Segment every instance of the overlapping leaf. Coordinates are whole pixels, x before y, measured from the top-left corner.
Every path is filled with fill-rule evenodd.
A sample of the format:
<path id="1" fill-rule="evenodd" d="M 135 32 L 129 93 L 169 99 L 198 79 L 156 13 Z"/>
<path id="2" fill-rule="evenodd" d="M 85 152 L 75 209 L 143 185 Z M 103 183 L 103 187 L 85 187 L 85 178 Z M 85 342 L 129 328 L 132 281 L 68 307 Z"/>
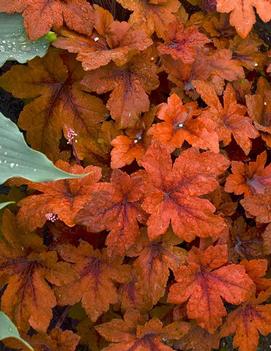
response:
<path id="1" fill-rule="evenodd" d="M 194 81 L 193 84 L 196 88 L 198 92 L 209 107 L 206 111 L 203 112 L 203 116 L 206 116 L 212 119 L 216 124 L 216 130 L 220 141 L 223 141 L 224 145 L 228 145 L 231 141 L 232 136 L 245 153 L 248 154 L 251 148 L 251 139 L 257 138 L 258 134 L 251 121 L 248 117 L 245 116 L 246 110 L 245 106 L 238 104 L 236 100 L 235 93 L 231 85 L 228 84 L 224 92 L 224 105 L 222 106 L 214 89 L 211 85 L 201 81 Z"/>
<path id="2" fill-rule="evenodd" d="M 82 36 L 72 32 L 63 31 L 62 34 L 53 45 L 59 48 L 65 49 L 72 53 L 77 53 L 77 59 L 82 62 L 82 65 L 85 70 L 93 70 L 106 65 L 112 61 L 119 66 L 124 65 L 132 55 L 144 50 L 152 44 L 152 41 L 143 30 L 136 28 L 125 22 L 114 21 L 112 15 L 108 12 L 96 6 L 95 16 L 96 28 L 97 32 L 88 37 Z"/>
<path id="3" fill-rule="evenodd" d="M 246 273 L 243 266 L 234 264 L 227 264 L 228 258 L 226 245 L 217 245 L 219 246 L 210 247 L 204 251 L 194 248 L 190 252 L 188 256 L 188 265 L 183 265 L 175 273 L 175 279 L 178 281 L 172 285 L 169 292 L 168 301 L 172 303 L 183 303 L 187 301 L 187 312 L 190 319 L 195 319 L 200 326 L 213 333 L 222 322 L 222 318 L 227 315 L 222 299 L 232 304 L 239 304 L 248 299 L 253 291 L 255 287 L 252 281 Z"/>
<path id="4" fill-rule="evenodd" d="M 170 24 L 175 21 L 174 13 L 178 11 L 180 4 L 177 0 L 140 0 L 136 1 L 130 0 L 117 0 L 123 7 L 133 12 L 130 18 L 130 22 L 145 30 L 149 35 L 153 34 L 155 32 L 159 37 L 163 37 L 165 34 L 165 32 Z"/>
<path id="5" fill-rule="evenodd" d="M 58 262 L 58 257 L 56 251 L 47 251 L 40 238 L 34 234 L 33 235 L 20 232 L 17 226 L 15 217 L 7 209 L 3 216 L 2 226 L 3 238 L 0 243 L 1 258 L 0 261 L 0 276 L 1 284 L 8 284 L 1 299 L 1 308 L 8 316 L 14 320 L 19 329 L 26 332 L 30 326 L 45 333 L 53 316 L 52 309 L 57 303 L 55 295 L 49 282 L 54 285 L 60 285 L 69 281 L 72 275 L 69 264 L 62 262 Z"/>
<path id="6" fill-rule="evenodd" d="M 101 253 L 99 250 L 94 250 L 92 246 L 87 243 L 82 241 L 78 247 L 70 245 L 64 245 L 59 248 L 59 253 L 63 258 L 74 266 L 77 276 L 72 282 L 56 289 L 56 293 L 58 300 L 58 304 L 63 305 L 73 305 L 80 302 L 91 320 L 96 321 L 104 312 L 108 311 L 110 304 L 114 304 L 118 302 L 118 296 L 116 287 L 116 283 L 125 282 L 128 278 L 129 270 L 129 266 L 121 265 L 119 261 L 111 262 L 108 260 L 106 252 Z"/>
<path id="7" fill-rule="evenodd" d="M 221 217 L 214 215 L 215 209 L 213 205 L 207 200 L 199 197 L 202 195 L 209 193 L 217 187 L 216 177 L 228 167 L 228 161 L 224 156 L 210 152 L 200 153 L 195 149 L 191 148 L 182 152 L 173 165 L 171 159 L 170 154 L 165 146 L 158 144 L 153 144 L 148 150 L 141 162 L 147 173 L 148 177 L 148 182 L 146 195 L 142 206 L 145 211 L 150 214 L 148 221 L 148 234 L 151 239 L 157 238 L 161 234 L 165 233 L 170 223 L 175 234 L 184 240 L 191 241 L 197 236 L 204 237 L 219 235 L 225 228 L 225 223 Z"/>
<path id="8" fill-rule="evenodd" d="M 32 0 L 16 0 L 11 2 L 7 2 L 4 0 L 0 0 L 0 11 L 3 12 L 12 13 L 17 12 L 22 14 L 24 18 L 24 24 L 27 32 L 31 40 L 35 40 L 44 35 L 53 27 L 58 28 L 64 24 L 80 33 L 91 34 L 94 22 L 94 16 L 92 7 L 86 0 L 70 0 L 66 2 L 63 2 L 59 0 L 54 0 L 50 2 L 43 0 L 34 1 Z"/>
<path id="9" fill-rule="evenodd" d="M 145 218 L 145 214 L 141 207 L 144 191 L 144 180 L 143 176 L 140 172 L 129 175 L 119 170 L 114 170 L 111 177 L 111 183 L 98 183 L 91 189 L 91 193 L 87 202 L 76 217 L 76 222 L 87 227 L 89 231 L 96 232 L 104 230 L 111 230 L 107 238 L 106 242 L 112 254 L 117 254 L 124 255 L 127 250 L 136 242 L 139 234 L 139 226 L 138 222 L 144 222 Z"/>
<path id="10" fill-rule="evenodd" d="M 43 59 L 37 58 L 29 62 L 27 66 L 15 66 L 5 74 L 0 77 L 0 86 L 17 97 L 31 100 L 25 107 L 20 115 L 19 122 L 19 126 L 26 131 L 27 140 L 33 148 L 43 152 L 51 159 L 56 160 L 60 158 L 59 143 L 63 132 L 67 130 L 66 127 L 74 131 L 77 135 L 78 147 L 82 143 L 87 143 L 86 138 L 92 139 L 95 134 L 95 129 L 99 127 L 99 123 L 104 120 L 106 110 L 102 102 L 99 98 L 90 95 L 83 90 L 80 83 L 84 76 L 84 72 L 77 61 L 73 57 L 52 49 Z"/>
<path id="11" fill-rule="evenodd" d="M 244 194 L 246 195 L 254 193 L 263 193 L 266 188 L 271 185 L 271 166 L 269 165 L 265 167 L 267 156 L 266 152 L 261 153 L 263 154 L 258 155 L 256 161 L 245 164 L 241 162 L 235 161 L 232 162 L 232 174 L 228 176 L 225 186 L 225 190 L 229 192 L 233 192 L 237 195 Z"/>
<path id="12" fill-rule="evenodd" d="M 139 113 L 149 111 L 150 103 L 148 95 L 151 91 L 158 87 L 159 83 L 157 75 L 158 71 L 157 67 L 152 60 L 152 56 L 147 53 L 139 56 L 135 56 L 129 63 L 121 67 L 111 64 L 93 71 L 88 72 L 82 83 L 85 89 L 91 92 L 95 91 L 99 94 L 106 93 L 112 91 L 106 105 L 110 112 L 113 119 L 115 119 L 121 129 L 122 128 L 133 127 L 139 119 Z"/>
<path id="13" fill-rule="evenodd" d="M 235 27 L 239 35 L 244 38 L 248 35 L 256 21 L 256 17 L 254 11 L 254 7 L 260 17 L 264 22 L 268 22 L 271 18 L 271 4 L 270 0 L 246 0 L 245 2 L 242 0 L 237 0 L 233 2 L 228 0 L 217 0 L 217 11 L 221 12 L 230 13 L 230 21 L 231 25 Z"/>
<path id="14" fill-rule="evenodd" d="M 105 351 L 116 351 L 143 350 L 150 351 L 154 350 L 161 351 L 172 351 L 173 349 L 169 346 L 165 345 L 163 341 L 165 339 L 177 339 L 188 332 L 189 326 L 184 322 L 176 322 L 164 327 L 162 323 L 159 319 L 151 319 L 144 324 L 142 320 L 140 322 L 140 316 L 135 312 L 131 312 L 124 315 L 124 320 L 120 319 L 114 319 L 107 323 L 96 326 L 97 331 L 107 340 L 111 342 L 109 346 L 103 349 Z"/>
<path id="15" fill-rule="evenodd" d="M 165 122 L 155 124 L 150 128 L 149 133 L 156 140 L 168 147 L 169 151 L 174 151 L 174 149 L 181 147 L 185 141 L 186 141 L 193 146 L 203 149 L 209 149 L 214 152 L 219 152 L 218 137 L 215 131 L 215 125 L 211 119 L 206 116 L 201 117 L 197 117 L 200 113 L 200 111 L 195 103 L 191 102 L 192 103 L 183 104 L 181 100 L 175 93 L 168 98 L 168 102 L 160 105 L 160 110 L 159 108 L 157 117 Z"/>
<path id="16" fill-rule="evenodd" d="M 101 171 L 98 167 L 90 166 L 84 168 L 78 165 L 70 166 L 67 162 L 59 161 L 56 163 L 59 168 L 74 173 L 84 173 L 88 174 L 84 178 L 76 180 L 63 180 L 47 183 L 29 183 L 28 186 L 40 192 L 41 194 L 29 196 L 19 202 L 20 209 L 17 217 L 20 224 L 29 231 L 32 231 L 39 227 L 42 227 L 46 221 L 51 219 L 63 221 L 67 226 L 75 226 L 75 217 L 88 201 L 91 193 L 92 193 L 92 185 L 99 181 L 101 177 Z"/>

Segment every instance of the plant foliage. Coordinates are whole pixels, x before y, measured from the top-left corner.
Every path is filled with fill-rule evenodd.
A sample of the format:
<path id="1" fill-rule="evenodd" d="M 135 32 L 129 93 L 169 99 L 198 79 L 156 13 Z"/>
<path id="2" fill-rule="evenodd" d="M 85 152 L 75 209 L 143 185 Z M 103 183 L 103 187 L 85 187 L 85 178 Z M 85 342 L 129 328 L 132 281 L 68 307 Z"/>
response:
<path id="1" fill-rule="evenodd" d="M 84 0 L 0 0 L 0 11 L 9 14 L 17 13 L 24 17 L 24 27 L 30 43 L 53 31 L 56 38 L 44 57 L 28 57 L 28 63 L 10 65 L 0 77 L 0 88 L 25 102 L 16 125 L 0 115 L 0 180 L 6 181 L 7 193 L 0 196 L 1 208 L 10 203 L 17 203 L 1 211 L 0 270 L 1 308 L 16 325 L 23 338 L 37 351 L 210 351 L 224 347 L 232 339 L 232 347 L 244 351 L 256 351 L 258 346 L 264 344 L 271 333 L 271 281 L 270 277 L 271 231 L 271 56 L 269 31 L 262 33 L 261 28 L 268 28 L 271 17 L 271 0 L 236 1 L 224 0 Z M 18 347 L 12 339 L 6 343 L 13 348 Z"/>

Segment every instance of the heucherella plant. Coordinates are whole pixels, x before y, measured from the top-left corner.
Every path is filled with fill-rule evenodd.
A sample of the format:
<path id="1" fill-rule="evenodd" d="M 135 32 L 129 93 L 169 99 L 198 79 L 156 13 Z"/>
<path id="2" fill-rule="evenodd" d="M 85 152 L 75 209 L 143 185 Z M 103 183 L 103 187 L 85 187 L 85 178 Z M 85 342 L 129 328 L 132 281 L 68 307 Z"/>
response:
<path id="1" fill-rule="evenodd" d="M 23 108 L 18 114 L 7 108 L 15 124 L 0 114 L 0 181 L 2 185 L 0 223 L 0 308 L 16 326 L 21 336 L 36 351 L 212 351 L 217 350 L 264 351 L 271 335 L 271 281 L 270 277 L 271 231 L 271 50 L 271 0 L 65 0 L 0 0 L 0 64 L 4 64 L 0 76 L 0 94 L 21 100 Z"/>

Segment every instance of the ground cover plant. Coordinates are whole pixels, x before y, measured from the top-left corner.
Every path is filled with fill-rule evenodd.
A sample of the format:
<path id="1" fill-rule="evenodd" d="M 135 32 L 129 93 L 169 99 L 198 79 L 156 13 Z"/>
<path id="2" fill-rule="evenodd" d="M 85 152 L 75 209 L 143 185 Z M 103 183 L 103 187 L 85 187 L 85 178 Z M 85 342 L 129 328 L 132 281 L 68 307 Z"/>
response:
<path id="1" fill-rule="evenodd" d="M 28 40 L 42 42 L 42 56 L 4 65 L 0 78 L 0 88 L 7 94 L 21 100 L 22 109 L 16 122 L 30 147 L 42 153 L 60 169 L 58 174 L 78 174 L 76 178 L 43 181 L 30 175 L 23 178 L 13 177 L 5 182 L 0 200 L 8 205 L 0 214 L 0 255 L 1 309 L 16 326 L 25 343 L 9 338 L 5 342 L 9 348 L 26 350 L 30 345 L 37 351 L 153 351 L 187 350 L 202 351 L 238 349 L 244 351 L 269 350 L 271 329 L 271 151 L 271 0 L 98 0 L 94 1 L 80 0 L 0 0 L 0 13 L 21 15 Z M 6 54 L 3 60 L 14 57 Z"/>

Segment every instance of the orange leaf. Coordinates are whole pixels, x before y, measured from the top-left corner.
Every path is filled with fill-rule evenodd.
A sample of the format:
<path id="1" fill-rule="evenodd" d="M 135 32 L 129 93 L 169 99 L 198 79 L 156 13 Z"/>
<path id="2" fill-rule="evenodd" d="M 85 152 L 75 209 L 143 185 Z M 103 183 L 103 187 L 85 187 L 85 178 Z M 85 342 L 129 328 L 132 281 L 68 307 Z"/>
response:
<path id="1" fill-rule="evenodd" d="M 193 240 L 196 236 L 205 237 L 212 236 L 217 237 L 225 228 L 225 222 L 221 217 L 214 215 L 215 209 L 213 205 L 207 200 L 199 197 L 213 191 L 217 186 L 216 176 L 223 172 L 228 166 L 228 161 L 224 156 L 210 152 L 199 153 L 196 149 L 192 148 L 184 150 L 172 166 L 170 154 L 165 146 L 154 144 L 149 148 L 141 162 L 147 173 L 148 177 L 148 181 L 145 198 L 143 205 L 143 209 L 151 215 L 148 220 L 148 234 L 151 239 L 155 239 L 166 231 L 171 221 L 171 223 L 174 233 L 181 238 L 189 242 Z"/>
<path id="2" fill-rule="evenodd" d="M 40 333 L 32 336 L 30 340 L 31 345 L 34 347 L 35 351 L 42 351 L 46 350 L 55 351 L 75 351 L 77 345 L 78 345 L 80 337 L 71 331 L 69 330 L 62 331 L 61 329 L 57 328 L 51 330 L 49 334 L 44 334 Z"/>
<path id="3" fill-rule="evenodd" d="M 155 124 L 150 128 L 149 133 L 156 140 L 168 147 L 170 152 L 174 151 L 176 148 L 180 148 L 183 144 L 186 141 L 193 146 L 203 149 L 209 149 L 214 152 L 218 152 L 219 150 L 218 138 L 216 132 L 214 131 L 215 125 L 212 120 L 206 117 L 196 117 L 200 114 L 200 110 L 197 107 L 196 103 L 191 102 L 183 104 L 181 100 L 175 93 L 168 98 L 168 103 L 162 103 L 160 106 L 157 117 L 165 122 Z"/>
<path id="4" fill-rule="evenodd" d="M 271 0 L 246 0 L 245 2 L 242 0 L 237 0 L 233 1 L 227 0 L 217 0 L 217 11 L 224 13 L 230 13 L 230 24 L 235 27 L 238 34 L 243 38 L 247 36 L 252 29 L 253 26 L 256 21 L 256 17 L 254 12 L 254 8 L 255 8 L 259 16 L 264 22 L 268 22 L 271 18 Z"/>
<path id="5" fill-rule="evenodd" d="M 249 215 L 249 216 L 253 216 L 256 217 L 256 221 L 260 223 L 270 223 L 271 221 L 271 207 L 270 209 L 271 193 L 270 188 L 267 188 L 264 193 L 260 194 L 251 195 L 246 197 L 242 200 L 240 201 L 242 205 L 246 211 Z"/>
<path id="6" fill-rule="evenodd" d="M 70 180 L 61 180 L 52 182 L 40 183 L 30 183 L 28 186 L 32 189 L 38 190 L 41 194 L 29 196 L 20 201 L 18 204 L 20 208 L 18 215 L 18 222 L 27 230 L 32 231 L 39 227 L 42 227 L 48 219 L 53 218 L 63 221 L 67 226 L 75 226 L 75 217 L 81 208 L 82 209 L 88 200 L 91 193 L 93 184 L 99 181 L 101 177 L 101 171 L 99 167 L 89 166 L 85 168 L 78 165 L 71 166 L 67 163 L 61 160 L 56 163 L 56 166 L 65 171 L 78 174 L 82 173 L 89 174 L 80 179 Z"/>
<path id="7" fill-rule="evenodd" d="M 268 147 L 271 147 L 271 95 L 270 86 L 269 82 L 262 77 L 258 78 L 256 94 L 254 95 L 247 95 L 245 96 L 248 113 L 251 118 L 252 119 L 257 130 L 260 131 L 262 139 L 265 141 Z"/>
<path id="8" fill-rule="evenodd" d="M 271 305 L 269 304 L 262 305 L 260 301 L 258 302 L 255 298 L 255 301 L 251 303 L 245 304 L 229 314 L 225 323 L 222 328 L 221 332 L 222 336 L 227 336 L 235 333 L 233 340 L 233 345 L 239 348 L 240 351 L 256 351 L 257 349 L 259 338 L 259 334 L 266 336 L 271 332 Z"/>
<path id="9" fill-rule="evenodd" d="M 100 122 L 104 120 L 106 110 L 101 100 L 85 92 L 80 85 L 80 81 L 84 78 L 84 72 L 81 67 L 80 63 L 75 60 L 73 56 L 62 53 L 56 49 L 52 49 L 44 58 L 36 58 L 29 62 L 27 66 L 23 65 L 18 65 L 14 66 L 5 74 L 0 77 L 0 86 L 17 97 L 30 100 L 21 113 L 19 120 L 19 126 L 26 131 L 27 140 L 33 148 L 43 152 L 50 158 L 54 160 L 61 159 L 59 148 L 59 144 L 66 126 L 75 132 L 78 145 L 89 142 L 95 134 Z"/>
<path id="10" fill-rule="evenodd" d="M 251 139 L 257 138 L 258 133 L 252 124 L 251 119 L 245 116 L 246 110 L 245 106 L 238 104 L 236 98 L 235 93 L 231 85 L 228 84 L 224 92 L 224 106 L 222 106 L 212 85 L 202 81 L 193 81 L 193 84 L 200 95 L 209 107 L 201 115 L 208 117 L 214 121 L 217 125 L 216 130 L 220 141 L 222 141 L 226 147 L 231 141 L 232 136 L 245 153 L 247 155 L 251 148 Z"/>
<path id="11" fill-rule="evenodd" d="M 84 0 L 70 0 L 63 2 L 59 0 L 53 0 L 49 2 L 45 0 L 23 0 L 25 1 L 15 0 L 11 2 L 8 2 L 4 0 L 0 0 L 0 12 L 6 12 L 10 13 L 19 12 L 24 16 L 24 24 L 30 39 L 35 40 L 44 35 L 53 27 L 55 28 L 59 28 L 65 24 L 70 28 L 84 34 L 91 34 L 94 22 L 94 11 L 90 4 Z"/>
<path id="12" fill-rule="evenodd" d="M 21 330 L 26 332 L 30 326 L 37 330 L 45 333 L 53 316 L 52 309 L 57 303 L 55 295 L 49 283 L 53 285 L 59 286 L 70 281 L 74 276 L 69 264 L 62 262 L 58 262 L 58 257 L 56 251 L 47 251 L 46 247 L 42 245 L 41 239 L 37 235 L 33 235 L 20 232 L 16 226 L 16 219 L 9 211 L 5 211 L 2 224 L 3 238 L 0 243 L 0 280 L 3 285 L 7 283 L 7 287 L 4 292 L 1 299 L 1 309 L 13 319 L 17 327 Z"/>
<path id="13" fill-rule="evenodd" d="M 126 135 L 118 135 L 111 143 L 113 147 L 111 154 L 111 168 L 120 168 L 130 164 L 135 160 L 139 163 L 145 152 L 147 147 L 150 143 L 150 137 L 148 134 L 148 130 L 152 124 L 156 113 L 157 107 L 151 108 L 148 112 L 144 114 L 137 125 L 134 128 L 125 130 Z"/>
<path id="14" fill-rule="evenodd" d="M 110 233 L 106 241 L 110 254 L 125 255 L 126 250 L 130 248 L 135 242 L 139 234 L 139 227 L 138 222 L 144 222 L 146 216 L 140 206 L 142 201 L 144 192 L 143 183 L 143 179 L 140 172 L 129 175 L 119 170 L 113 170 L 111 178 L 111 183 L 97 183 L 92 189 L 88 197 L 88 201 L 85 205 L 79 212 L 76 218 L 77 224 L 84 225 L 92 232 L 98 232 L 104 230 L 110 230 Z"/>
<path id="15" fill-rule="evenodd" d="M 109 309 L 110 305 L 118 302 L 118 296 L 115 282 L 121 283 L 127 281 L 129 271 L 128 266 L 122 265 L 117 261 L 109 261 L 106 252 L 101 253 L 99 250 L 95 250 L 87 242 L 81 241 L 77 248 L 71 245 L 63 245 L 58 248 L 60 254 L 63 259 L 73 264 L 75 270 L 78 275 L 72 282 L 56 289 L 56 293 L 59 305 L 73 305 L 80 302 L 91 320 L 95 322 L 101 315 Z"/>
<path id="16" fill-rule="evenodd" d="M 178 304 L 184 303 L 188 300 L 187 307 L 187 311 L 189 319 L 195 319 L 200 326 L 212 333 L 221 325 L 223 317 L 227 315 L 222 299 L 232 304 L 239 304 L 247 300 L 254 290 L 254 284 L 245 272 L 244 266 L 234 264 L 230 264 L 226 265 L 228 260 L 227 245 L 212 246 L 203 251 L 194 247 L 189 253 L 188 258 L 188 265 L 181 266 L 175 273 L 175 279 L 178 281 L 170 287 L 168 298 L 168 302 Z"/>
<path id="17" fill-rule="evenodd" d="M 198 52 L 195 61 L 192 66 L 191 79 L 198 80 L 204 80 L 218 78 L 229 81 L 234 81 L 244 77 L 244 71 L 238 62 L 233 59 L 232 55 L 232 51 L 228 49 L 219 49 L 215 50 L 205 49 Z"/>
<path id="18" fill-rule="evenodd" d="M 116 0 L 124 7 L 133 12 L 131 16 L 129 21 L 133 24 L 137 25 L 139 28 L 143 28 L 149 36 L 155 32 L 159 37 L 163 37 L 168 27 L 171 23 L 175 21 L 175 17 L 173 13 L 177 12 L 180 6 L 179 0 L 140 0 L 136 1 L 132 0 Z"/>
<path id="19" fill-rule="evenodd" d="M 54 43 L 55 47 L 67 50 L 72 53 L 76 53 L 78 61 L 81 61 L 84 70 L 93 70 L 106 65 L 112 61 L 119 66 L 123 65 L 128 62 L 132 55 L 144 50 L 152 44 L 152 41 L 143 30 L 135 28 L 125 21 L 121 22 L 112 20 L 112 22 L 107 21 L 107 25 L 98 32 L 94 32 L 91 37 L 87 37 L 68 31 L 61 31 L 61 34 Z M 100 25 L 104 20 L 104 16 L 107 20 L 110 14 L 110 13 L 105 10 L 99 10 L 97 6 L 95 13 L 97 18 L 96 20 Z"/>
<path id="20" fill-rule="evenodd" d="M 135 56 L 128 64 L 121 67 L 111 64 L 93 71 L 88 72 L 82 83 L 86 91 L 96 91 L 99 95 L 111 91 L 112 91 L 109 99 L 107 102 L 107 107 L 110 111 L 112 118 L 116 120 L 120 128 L 134 127 L 141 112 L 148 111 L 150 104 L 148 94 L 153 90 L 158 87 L 159 83 L 157 72 L 157 67 L 152 61 L 148 54 L 142 54 L 139 56 Z"/>
<path id="21" fill-rule="evenodd" d="M 220 338 L 219 333 L 211 334 L 206 331 L 206 330 L 201 328 L 196 325 L 191 325 L 191 327 L 188 333 L 182 338 L 178 341 L 176 346 L 181 350 L 186 351 L 212 351 L 215 349 L 219 349 L 219 344 Z"/>
<path id="22" fill-rule="evenodd" d="M 137 256 L 137 257 L 133 264 L 138 282 L 134 291 L 136 296 L 137 288 L 146 300 L 150 303 L 149 308 L 154 305 L 156 305 L 160 298 L 164 296 L 169 276 L 170 270 L 174 271 L 182 264 L 184 263 L 186 256 L 186 251 L 183 249 L 176 246 L 182 241 L 178 238 L 176 238 L 170 231 L 160 239 L 150 242 L 145 236 L 141 237 L 141 241 L 137 241 L 137 248 L 133 254 L 129 253 L 128 255 Z M 131 290 L 132 292 L 132 285 Z"/>
<path id="23" fill-rule="evenodd" d="M 160 53 L 164 55 L 167 54 L 172 56 L 176 60 L 181 60 L 185 64 L 192 64 L 196 57 L 197 50 L 201 49 L 204 45 L 210 42 L 209 38 L 198 31 L 197 27 L 192 26 L 185 28 L 183 24 L 179 23 L 171 23 L 166 34 L 166 39 L 164 43 L 158 45 L 158 49 Z"/>
<path id="24" fill-rule="evenodd" d="M 252 260 L 242 260 L 240 264 L 244 266 L 246 270 L 246 272 L 253 281 L 256 286 L 257 290 L 257 292 L 261 291 L 266 290 L 271 287 L 271 280 L 263 277 L 266 275 L 266 274 L 268 266 L 268 261 L 265 259 L 256 259 Z"/>
<path id="25" fill-rule="evenodd" d="M 257 156 L 256 162 L 250 162 L 247 164 L 233 160 L 231 170 L 232 170 L 232 174 L 228 176 L 226 182 L 225 187 L 225 191 L 232 192 L 237 195 L 243 194 L 248 195 L 255 193 L 263 193 L 266 187 L 271 186 L 271 164 L 264 168 L 266 161 L 268 153 L 264 152 Z"/>
<path id="26" fill-rule="evenodd" d="M 99 325 L 96 328 L 99 333 L 108 341 L 112 342 L 109 346 L 103 349 L 103 351 L 127 351 L 131 350 L 158 351 L 172 351 L 172 348 L 162 342 L 166 339 L 178 339 L 188 332 L 189 328 L 188 324 L 184 322 L 175 322 L 164 327 L 162 323 L 159 319 L 152 319 L 143 324 L 136 312 L 130 312 L 125 314 L 124 319 L 114 319 L 109 322 Z"/>

